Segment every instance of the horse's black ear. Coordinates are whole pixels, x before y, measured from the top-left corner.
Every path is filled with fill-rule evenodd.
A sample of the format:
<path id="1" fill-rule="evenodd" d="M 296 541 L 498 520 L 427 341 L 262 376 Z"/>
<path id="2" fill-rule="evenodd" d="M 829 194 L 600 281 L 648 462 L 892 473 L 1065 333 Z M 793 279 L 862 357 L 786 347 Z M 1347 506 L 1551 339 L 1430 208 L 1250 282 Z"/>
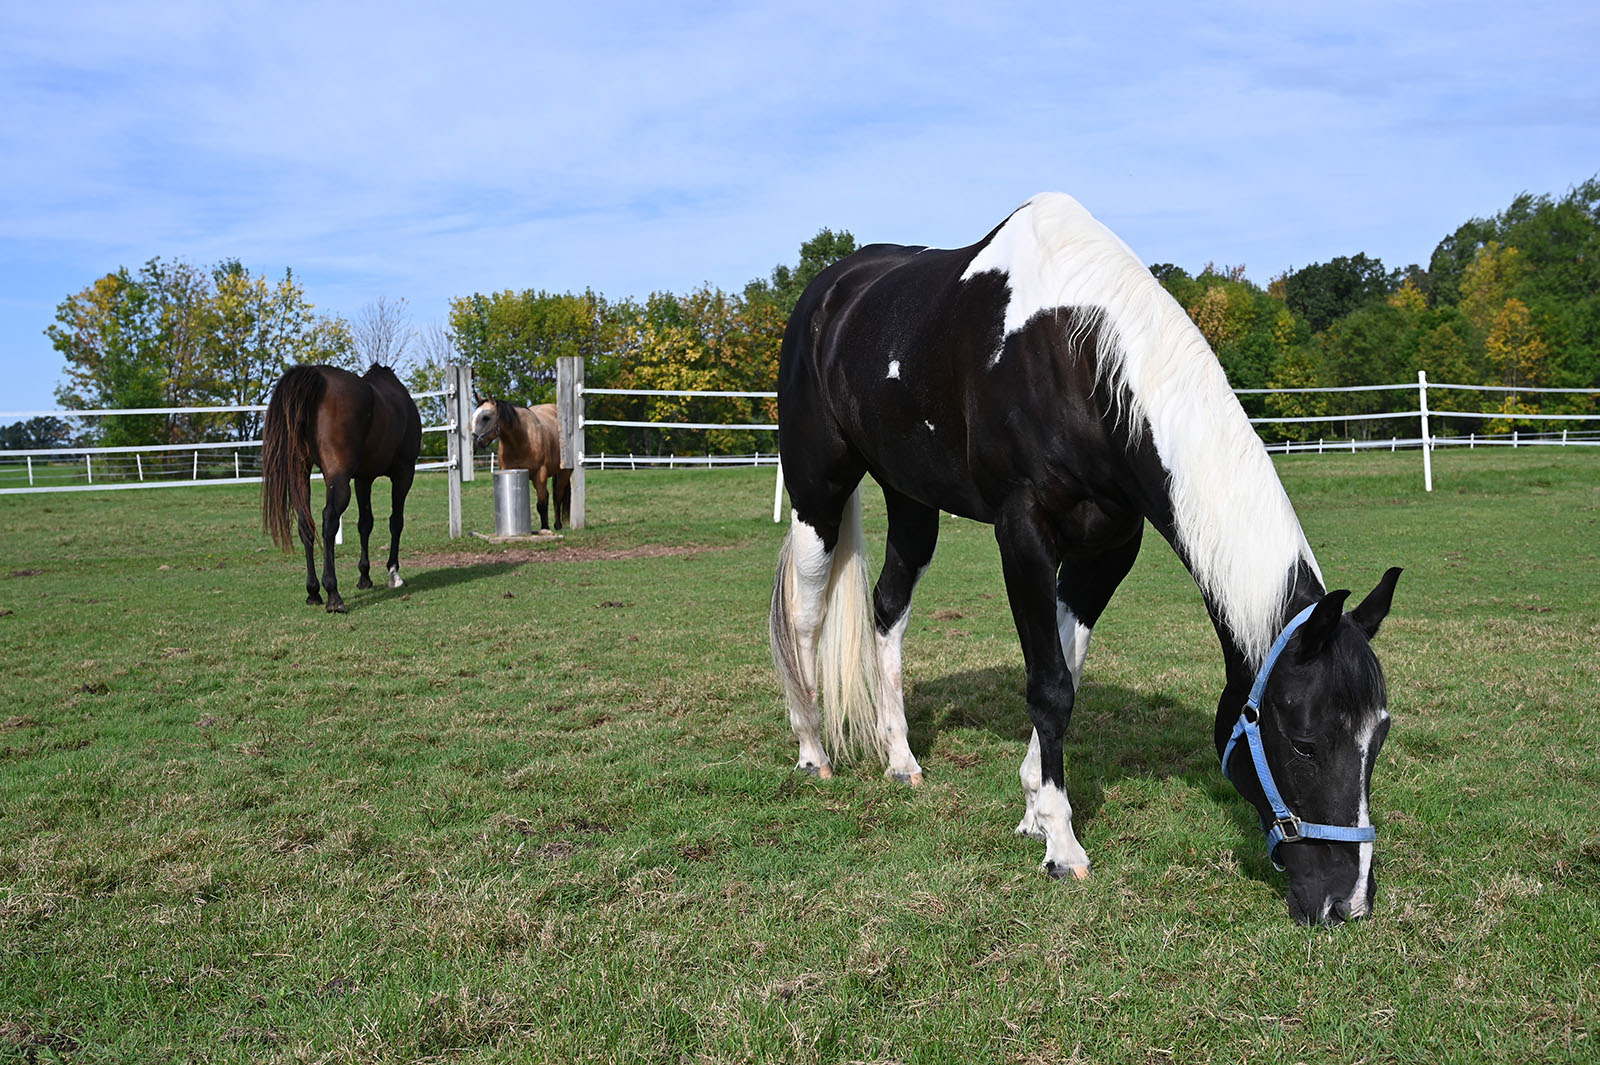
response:
<path id="1" fill-rule="evenodd" d="M 1375 637 L 1382 622 L 1390 610 L 1397 581 L 1402 571 L 1400 567 L 1393 567 L 1386 572 L 1376 587 L 1350 614 L 1352 621 L 1365 633 L 1369 640 Z"/>
<path id="2" fill-rule="evenodd" d="M 1326 594 L 1317 605 L 1309 618 L 1304 622 L 1299 630 L 1300 644 L 1298 655 L 1301 660 L 1309 660 L 1322 652 L 1332 639 L 1342 614 L 1343 604 L 1350 594 L 1348 590 L 1337 590 Z"/>

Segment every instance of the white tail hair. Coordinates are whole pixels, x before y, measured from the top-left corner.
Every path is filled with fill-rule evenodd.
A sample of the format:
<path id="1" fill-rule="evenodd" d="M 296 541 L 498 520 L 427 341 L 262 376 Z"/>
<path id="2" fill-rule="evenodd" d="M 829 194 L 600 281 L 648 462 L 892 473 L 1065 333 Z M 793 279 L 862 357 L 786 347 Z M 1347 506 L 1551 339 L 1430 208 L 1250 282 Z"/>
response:
<path id="1" fill-rule="evenodd" d="M 831 757 L 846 760 L 852 756 L 875 755 L 881 763 L 887 760 L 886 744 L 877 717 L 878 662 L 874 634 L 872 603 L 858 488 L 844 508 L 839 533 L 820 600 L 820 617 L 809 623 L 798 614 L 803 607 L 796 598 L 802 591 L 793 551 L 796 517 L 781 549 L 772 607 L 770 629 L 773 658 L 791 706 L 808 706 L 820 698 L 824 743 Z M 821 625 L 815 634 L 815 672 L 803 660 L 802 626 Z M 814 690 L 807 682 L 808 675 L 818 678 Z"/>

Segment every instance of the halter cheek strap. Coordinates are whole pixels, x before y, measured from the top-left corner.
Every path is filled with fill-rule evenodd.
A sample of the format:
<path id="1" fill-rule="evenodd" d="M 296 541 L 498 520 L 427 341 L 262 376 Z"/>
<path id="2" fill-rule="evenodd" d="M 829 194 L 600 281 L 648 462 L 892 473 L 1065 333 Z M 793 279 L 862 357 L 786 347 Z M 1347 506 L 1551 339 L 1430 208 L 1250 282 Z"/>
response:
<path id="1" fill-rule="evenodd" d="M 1373 826 L 1334 826 L 1301 821 L 1290 810 L 1277 788 L 1266 758 L 1259 727 L 1260 707 L 1271 672 L 1293 634 L 1311 615 L 1315 608 L 1313 603 L 1289 621 L 1272 646 L 1257 673 L 1250 694 L 1221 756 L 1223 776 L 1231 781 L 1228 767 L 1235 747 L 1241 736 L 1246 740 L 1259 782 L 1276 819 L 1272 825 L 1263 824 L 1269 857 L 1278 870 L 1285 869 L 1276 856 L 1278 845 L 1311 839 L 1345 842 L 1373 842 L 1377 837 Z"/>

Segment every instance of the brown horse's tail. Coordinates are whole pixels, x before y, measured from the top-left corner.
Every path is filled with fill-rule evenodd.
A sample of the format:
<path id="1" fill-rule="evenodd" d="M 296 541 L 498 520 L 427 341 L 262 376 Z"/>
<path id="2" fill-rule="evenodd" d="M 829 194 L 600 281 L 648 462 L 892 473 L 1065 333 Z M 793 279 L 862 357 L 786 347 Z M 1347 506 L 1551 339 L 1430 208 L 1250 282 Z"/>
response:
<path id="1" fill-rule="evenodd" d="M 317 367 L 295 366 L 288 370 L 274 388 L 264 419 L 262 450 L 263 491 L 263 527 L 277 545 L 287 551 L 293 547 L 291 513 L 298 516 L 302 536 L 313 541 L 316 533 L 311 519 L 309 478 L 311 461 L 308 443 L 314 436 L 317 412 L 326 388 L 326 380 Z"/>

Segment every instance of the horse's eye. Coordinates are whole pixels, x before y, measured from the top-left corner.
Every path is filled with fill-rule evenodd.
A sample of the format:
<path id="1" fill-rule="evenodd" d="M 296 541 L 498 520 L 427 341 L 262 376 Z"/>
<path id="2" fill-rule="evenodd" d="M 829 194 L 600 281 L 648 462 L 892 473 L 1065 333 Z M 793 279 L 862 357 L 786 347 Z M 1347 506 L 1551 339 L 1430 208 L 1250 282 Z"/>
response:
<path id="1" fill-rule="evenodd" d="M 1314 741 L 1303 739 L 1291 739 L 1290 744 L 1295 753 L 1302 758 L 1309 760 L 1314 760 L 1317 749 Z"/>

